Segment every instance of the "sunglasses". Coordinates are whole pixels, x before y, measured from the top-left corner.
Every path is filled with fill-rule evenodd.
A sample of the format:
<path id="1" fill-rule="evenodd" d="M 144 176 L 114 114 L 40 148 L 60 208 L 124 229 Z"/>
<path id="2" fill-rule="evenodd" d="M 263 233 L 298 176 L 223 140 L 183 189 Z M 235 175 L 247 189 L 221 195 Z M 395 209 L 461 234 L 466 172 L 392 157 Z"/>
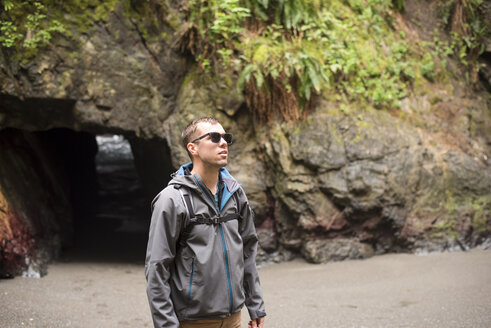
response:
<path id="1" fill-rule="evenodd" d="M 208 136 L 210 136 L 210 140 L 214 143 L 219 143 L 222 138 L 226 141 L 228 145 L 231 145 L 232 143 L 232 134 L 228 133 L 221 134 L 217 132 L 209 132 L 191 141 L 191 143 L 193 143 L 204 138 Z"/>

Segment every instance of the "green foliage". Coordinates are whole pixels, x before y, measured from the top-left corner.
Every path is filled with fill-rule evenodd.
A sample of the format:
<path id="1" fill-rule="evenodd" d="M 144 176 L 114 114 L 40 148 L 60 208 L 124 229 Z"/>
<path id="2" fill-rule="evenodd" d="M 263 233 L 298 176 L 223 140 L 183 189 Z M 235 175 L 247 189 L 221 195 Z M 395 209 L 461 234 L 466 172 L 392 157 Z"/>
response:
<path id="1" fill-rule="evenodd" d="M 190 11 L 189 20 L 196 25 L 202 37 L 207 39 L 211 43 L 223 43 L 237 38 L 245 30 L 243 26 L 245 18 L 250 17 L 250 10 L 240 5 L 239 0 L 212 0 L 205 2 L 198 0 L 190 0 L 189 5 Z"/>
<path id="2" fill-rule="evenodd" d="M 0 40 L 0 44 L 5 47 L 9 48 L 14 46 L 22 36 L 21 34 L 17 32 L 17 28 L 12 22 L 8 21 L 3 21 L 1 22 L 0 23 L 0 33 L 1 31 Z"/>
<path id="3" fill-rule="evenodd" d="M 433 42 L 427 42 L 424 41 L 420 43 L 420 51 L 424 53 L 421 59 L 419 69 L 422 76 L 431 81 L 436 80 L 438 76 L 447 70 L 447 59 L 453 54 L 456 47 L 455 38 L 453 42 L 449 42 L 441 40 L 437 29 L 435 29 L 433 33 Z"/>
<path id="4" fill-rule="evenodd" d="M 424 55 L 422 65 L 421 63 L 420 70 L 421 74 L 425 77 L 430 80 L 433 80 L 436 76 L 435 66 L 435 62 L 433 60 L 431 55 L 427 53 L 427 54 Z"/>
<path id="5" fill-rule="evenodd" d="M 392 0 L 393 6 L 396 9 L 401 12 L 405 11 L 404 10 L 404 6 L 405 0 Z"/>
<path id="6" fill-rule="evenodd" d="M 482 38 L 489 35 L 489 23 L 482 20 L 482 0 L 440 0 L 440 17 L 446 26 L 460 26 L 460 30 L 453 31 L 451 42 L 441 42 L 436 34 L 433 42 L 408 43 L 403 32 L 395 30 L 394 10 L 404 10 L 404 0 L 190 0 L 183 2 L 184 23 L 168 23 L 173 28 L 179 28 L 178 49 L 189 51 L 203 70 L 209 73 L 221 67 L 238 71 L 237 89 L 245 94 L 246 99 L 257 97 L 249 102 L 261 107 L 259 111 L 268 111 L 278 107 L 281 116 L 298 118 L 310 105 L 314 96 L 322 96 L 338 102 L 358 102 L 381 109 L 399 107 L 401 99 L 407 96 L 414 82 L 423 77 L 431 81 L 436 80 L 445 69 L 447 56 L 455 54 L 464 66 L 472 67 L 472 55 L 482 50 Z M 163 15 L 169 7 L 169 1 L 147 0 L 143 3 L 136 0 L 70 0 L 66 1 L 54 0 L 35 1 L 23 0 L 4 0 L 0 14 L 0 47 L 12 49 L 28 60 L 41 48 L 49 44 L 54 36 L 62 34 L 69 37 L 73 33 L 86 33 L 94 23 L 107 20 L 118 4 L 124 14 L 136 19 L 131 20 L 145 39 L 150 38 L 148 31 L 161 21 L 170 22 Z M 456 16 L 459 7 L 465 15 Z"/>
<path id="7" fill-rule="evenodd" d="M 209 73 L 212 66 L 215 66 L 215 62 L 220 62 L 225 66 L 229 65 L 232 61 L 232 57 L 235 47 L 233 43 L 239 41 L 239 36 L 246 31 L 244 27 L 246 18 L 250 17 L 250 10 L 240 5 L 239 0 L 212 0 L 208 1 L 194 0 L 189 0 L 187 14 L 187 22 L 181 26 L 178 32 L 179 36 L 174 46 L 182 51 L 186 51 L 193 55 L 201 68 Z"/>
<path id="8" fill-rule="evenodd" d="M 432 57 L 424 56 L 412 50 L 405 38 L 404 33 L 396 33 L 393 26 L 393 8 L 403 10 L 404 1 L 382 0 L 335 0 L 331 1 L 309 0 L 255 0 L 201 1 L 189 1 L 188 21 L 200 32 L 202 48 L 197 50 L 195 57 L 200 64 L 218 62 L 227 67 L 232 67 L 240 72 L 237 87 L 246 94 L 261 92 L 270 97 L 274 85 L 285 93 L 294 93 L 300 110 L 309 103 L 313 95 L 324 95 L 338 100 L 365 101 L 377 108 L 391 108 L 400 106 L 400 99 L 405 97 L 418 73 L 431 80 L 436 76 L 435 61 Z"/>
<path id="9" fill-rule="evenodd" d="M 488 224 L 490 216 L 490 210 L 489 212 L 491 206 L 489 197 L 482 197 L 473 201 L 469 201 L 469 203 L 473 208 L 474 212 L 473 219 L 473 227 L 477 233 L 483 233 L 488 232 Z"/>
<path id="10" fill-rule="evenodd" d="M 491 37 L 491 23 L 486 16 L 486 3 L 482 0 L 441 0 L 437 10 L 438 15 L 444 27 L 450 31 L 452 36 L 452 43 L 454 50 L 462 65 L 468 68 L 473 75 L 472 81 L 477 83 L 477 73 L 479 69 L 476 60 L 484 52 L 484 39 Z"/>
<path id="11" fill-rule="evenodd" d="M 288 29 L 290 29 L 302 24 L 308 24 L 316 14 L 322 7 L 322 1 L 318 0 L 305 1 L 293 0 L 245 0 L 243 2 L 245 7 L 250 8 L 256 18 L 270 24 L 274 24 L 283 26 Z"/>
<path id="12" fill-rule="evenodd" d="M 35 53 L 36 49 L 48 45 L 54 33 L 64 33 L 66 30 L 59 20 L 48 17 L 48 8 L 39 1 L 7 0 L 3 2 L 4 11 L 0 15 L 0 29 L 1 33 L 0 38 L 0 46 L 7 48 L 11 48 L 16 47 L 18 51 L 23 51 L 27 54 Z"/>
<path id="13" fill-rule="evenodd" d="M 62 35 L 70 37 L 73 33 L 72 29 L 78 33 L 82 33 L 90 28 L 94 22 L 107 19 L 107 14 L 114 10 L 116 4 L 120 2 L 124 3 L 126 7 L 130 7 L 129 0 L 124 1 L 114 0 L 107 1 L 87 0 L 72 0 L 68 1 L 50 0 L 39 1 L 19 0 L 3 0 L 3 9 L 0 13 L 0 46 L 5 49 L 9 49 L 10 57 L 29 61 L 37 54 L 39 50 L 49 45 L 53 37 Z"/>
<path id="14" fill-rule="evenodd" d="M 241 58 L 245 66 L 240 75 L 238 83 L 238 90 L 244 90 L 244 82 L 248 82 L 251 75 L 254 75 L 258 89 L 263 87 L 266 75 L 276 79 L 281 78 L 286 90 L 291 90 L 295 87 L 304 98 L 305 101 L 309 101 L 312 89 L 319 93 L 322 88 L 329 84 L 329 77 L 326 73 L 321 54 L 317 52 L 315 45 L 308 41 L 302 41 L 298 39 L 287 40 L 283 37 L 284 31 L 282 27 L 274 24 L 268 27 L 261 37 L 243 38 L 240 48 L 243 54 Z M 290 80 L 295 77 L 298 77 L 298 82 L 295 86 L 290 85 Z"/>

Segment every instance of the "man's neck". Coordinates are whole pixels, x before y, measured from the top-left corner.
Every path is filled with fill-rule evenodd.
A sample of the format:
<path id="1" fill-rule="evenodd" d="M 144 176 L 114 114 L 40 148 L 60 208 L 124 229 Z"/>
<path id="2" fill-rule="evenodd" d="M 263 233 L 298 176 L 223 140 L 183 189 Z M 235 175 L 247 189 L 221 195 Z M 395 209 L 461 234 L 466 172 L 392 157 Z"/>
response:
<path id="1" fill-rule="evenodd" d="M 212 194 L 216 194 L 217 190 L 217 185 L 219 177 L 219 169 L 204 167 L 200 165 L 193 165 L 193 170 L 192 168 L 191 174 L 199 174 L 203 181 L 207 187 L 212 193 Z"/>

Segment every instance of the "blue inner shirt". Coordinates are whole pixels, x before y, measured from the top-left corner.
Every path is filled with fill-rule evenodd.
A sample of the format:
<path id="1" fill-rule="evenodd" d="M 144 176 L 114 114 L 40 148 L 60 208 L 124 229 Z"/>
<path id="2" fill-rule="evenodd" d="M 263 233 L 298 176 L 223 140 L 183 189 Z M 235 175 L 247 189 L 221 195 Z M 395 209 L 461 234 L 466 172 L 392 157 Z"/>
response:
<path id="1" fill-rule="evenodd" d="M 216 189 L 216 193 L 213 195 L 215 200 L 216 204 L 219 204 L 219 183 L 218 181 Z"/>

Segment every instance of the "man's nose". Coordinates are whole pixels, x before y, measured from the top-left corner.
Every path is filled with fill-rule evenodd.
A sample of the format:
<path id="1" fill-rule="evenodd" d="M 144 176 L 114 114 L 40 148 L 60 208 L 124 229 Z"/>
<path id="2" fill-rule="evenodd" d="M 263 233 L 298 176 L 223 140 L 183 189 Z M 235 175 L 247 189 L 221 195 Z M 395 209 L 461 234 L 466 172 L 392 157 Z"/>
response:
<path id="1" fill-rule="evenodd" d="M 218 143 L 220 146 L 227 143 L 223 137 L 224 136 L 220 136 L 220 141 L 218 141 Z"/>
<path id="2" fill-rule="evenodd" d="M 223 137 L 221 137 L 219 143 L 218 141 L 218 145 L 220 148 L 224 148 L 228 146 L 228 144 Z"/>
<path id="3" fill-rule="evenodd" d="M 219 146 L 224 147 L 222 146 L 227 146 L 228 144 L 223 137 L 223 135 L 220 139 L 219 144 Z"/>

